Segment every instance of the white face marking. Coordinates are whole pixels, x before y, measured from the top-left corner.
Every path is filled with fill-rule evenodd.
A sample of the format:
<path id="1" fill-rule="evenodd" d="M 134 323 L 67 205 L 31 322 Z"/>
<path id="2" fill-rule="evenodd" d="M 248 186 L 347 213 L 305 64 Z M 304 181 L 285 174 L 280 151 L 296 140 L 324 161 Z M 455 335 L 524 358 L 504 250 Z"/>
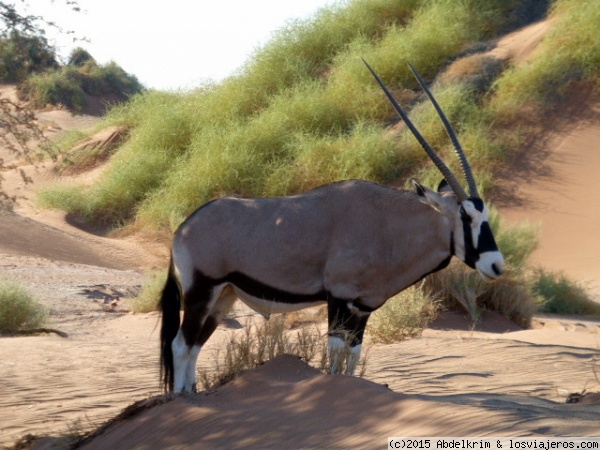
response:
<path id="1" fill-rule="evenodd" d="M 475 266 L 482 278 L 486 281 L 490 281 L 499 277 L 504 271 L 505 265 L 504 258 L 501 252 L 497 250 L 491 250 L 479 253 Z M 481 234 L 481 229 L 483 224 L 489 221 L 489 210 L 484 203 L 482 211 L 477 210 L 471 201 L 463 201 L 462 206 L 471 219 L 470 225 L 474 248 L 479 248 L 479 241 Z M 464 260 L 465 256 L 464 241 L 463 245 L 460 249 L 460 254 L 457 248 L 456 254 Z"/>
<path id="2" fill-rule="evenodd" d="M 485 252 L 480 254 L 480 259 L 477 261 L 476 266 L 480 275 L 486 281 L 491 281 L 497 278 L 504 271 L 505 267 L 504 258 L 500 251 L 491 251 L 489 252 Z M 496 273 L 497 270 L 500 274 Z M 495 266 L 496 270 L 493 270 Z"/>
<path id="3" fill-rule="evenodd" d="M 464 201 L 462 205 L 465 211 L 471 219 L 471 226 L 473 241 L 473 246 L 477 249 L 480 234 L 481 232 L 481 225 L 485 222 L 489 221 L 489 211 L 486 205 L 484 205 L 483 211 L 477 210 L 471 201 Z"/>

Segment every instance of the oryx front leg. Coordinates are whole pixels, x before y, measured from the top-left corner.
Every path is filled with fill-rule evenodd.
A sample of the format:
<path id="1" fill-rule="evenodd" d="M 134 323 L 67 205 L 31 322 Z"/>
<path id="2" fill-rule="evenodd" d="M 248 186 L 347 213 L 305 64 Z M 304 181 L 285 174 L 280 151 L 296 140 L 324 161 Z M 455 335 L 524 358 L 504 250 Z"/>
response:
<path id="1" fill-rule="evenodd" d="M 362 343 L 364 332 L 370 313 L 366 308 L 360 308 L 355 301 L 347 301 L 329 300 L 328 305 L 329 327 L 328 352 L 329 354 L 330 373 L 335 374 L 343 373 L 347 375 L 354 375 L 355 370 L 360 358 Z"/>

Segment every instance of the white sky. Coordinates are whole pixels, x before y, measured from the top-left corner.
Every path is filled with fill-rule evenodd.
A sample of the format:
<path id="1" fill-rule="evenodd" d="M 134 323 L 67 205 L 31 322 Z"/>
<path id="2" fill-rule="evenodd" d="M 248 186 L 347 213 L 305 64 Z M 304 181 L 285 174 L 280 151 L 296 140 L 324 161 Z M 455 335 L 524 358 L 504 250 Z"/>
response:
<path id="1" fill-rule="evenodd" d="M 41 15 L 56 22 L 65 29 L 75 31 L 77 36 L 90 38 L 91 43 L 81 42 L 73 44 L 70 37 L 63 36 L 58 43 L 60 54 L 66 57 L 74 47 L 82 46 L 101 64 L 114 61 L 128 72 L 133 74 L 147 87 L 165 90 L 188 89 L 199 85 L 208 80 L 219 81 L 239 69 L 253 51 L 267 42 L 272 32 L 283 27 L 288 20 L 308 17 L 323 6 L 334 4 L 333 0 L 112 0 L 78 0 L 82 12 L 76 13 L 64 6 L 65 0 L 29 0 L 29 13 Z"/>

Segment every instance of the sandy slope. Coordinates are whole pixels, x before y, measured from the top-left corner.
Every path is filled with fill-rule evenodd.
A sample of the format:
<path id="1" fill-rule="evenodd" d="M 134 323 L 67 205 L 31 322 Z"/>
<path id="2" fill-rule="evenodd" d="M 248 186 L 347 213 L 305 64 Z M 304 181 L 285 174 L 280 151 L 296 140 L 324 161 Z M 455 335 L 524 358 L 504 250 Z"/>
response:
<path id="1" fill-rule="evenodd" d="M 100 449 L 118 446 L 153 449 L 170 448 L 187 448 L 201 445 L 205 448 L 385 448 L 388 436 L 501 436 L 556 435 L 585 435 L 598 430 L 599 405 L 559 405 L 534 397 L 497 394 L 478 391 L 462 394 L 407 394 L 395 392 L 382 385 L 352 377 L 324 375 L 302 363 L 292 356 L 283 356 L 239 378 L 211 395 L 177 399 L 116 424 L 83 448 Z M 424 375 L 417 365 L 411 364 L 412 368 Z"/>
<path id="2" fill-rule="evenodd" d="M 557 127 L 545 143 L 545 157 L 536 163 L 535 176 L 524 176 L 514 193 L 521 200 L 520 204 L 501 209 L 502 216 L 506 219 L 540 224 L 542 236 L 539 249 L 533 256 L 533 262 L 553 271 L 561 271 L 587 284 L 600 294 L 600 232 L 600 211 L 598 207 L 597 194 L 600 190 L 600 98 L 590 95 L 585 86 L 571 101 L 571 114 L 557 123 Z"/>
<path id="3" fill-rule="evenodd" d="M 371 348 L 366 379 L 322 375 L 292 357 L 283 357 L 248 373 L 212 394 L 169 400 L 160 396 L 157 404 L 113 425 L 87 445 L 92 448 L 218 448 L 279 447 L 383 448 L 389 435 L 453 436 L 600 435 L 600 404 L 562 404 L 569 393 L 598 389 L 599 382 L 594 373 L 600 349 L 600 328 L 597 321 L 538 317 L 533 330 L 519 330 L 493 318 L 479 331 L 470 331 L 462 318 L 446 315 L 419 339 Z M 57 213 L 36 210 L 31 202 L 33 193 L 13 179 L 25 199 L 17 209 L 19 216 L 0 216 L 0 273 L 24 283 L 51 309 L 51 326 L 69 333 L 68 339 L 52 336 L 0 338 L 0 445 L 7 445 L 26 433 L 52 433 L 93 428 L 135 401 L 158 394 L 158 315 L 134 315 L 126 312 L 128 301 L 121 298 L 138 289 L 144 277 L 135 269 L 147 266 L 153 255 L 152 246 L 128 239 L 117 240 L 88 234 L 72 227 Z M 527 202 L 503 205 L 502 214 L 512 220 L 542 221 L 544 236 L 535 261 L 596 283 L 598 276 L 597 208 L 593 207 L 600 166 L 598 101 L 587 98 L 583 112 L 558 126 L 553 137 L 544 143 L 540 169 L 527 175 L 514 194 Z M 496 55 L 525 63 L 549 24 L 537 24 L 500 42 Z M 229 333 L 221 327 L 200 359 L 201 369 L 212 365 L 212 352 Z M 56 127 L 68 127 L 69 116 L 53 114 Z"/>

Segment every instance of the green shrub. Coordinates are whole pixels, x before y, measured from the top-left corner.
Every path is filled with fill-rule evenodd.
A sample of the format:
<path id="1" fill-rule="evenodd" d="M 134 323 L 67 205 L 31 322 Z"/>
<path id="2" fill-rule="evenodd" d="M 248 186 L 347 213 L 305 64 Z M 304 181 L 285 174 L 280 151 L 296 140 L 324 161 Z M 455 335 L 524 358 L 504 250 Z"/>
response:
<path id="1" fill-rule="evenodd" d="M 73 64 L 36 74 L 29 77 L 18 87 L 19 98 L 30 102 L 34 107 L 41 108 L 51 105 L 61 105 L 75 111 L 81 111 L 86 105 L 86 95 L 98 96 L 110 94 L 114 96 L 114 100 L 123 101 L 144 89 L 135 76 L 127 74 L 122 68 L 113 62 L 103 65 L 96 64 L 93 58 L 85 60 L 85 55 L 74 55 L 82 60 L 81 65 Z"/>
<path id="2" fill-rule="evenodd" d="M 68 65 L 72 65 L 77 67 L 81 67 L 90 62 L 95 64 L 96 62 L 92 55 L 84 49 L 80 47 L 75 48 L 77 49 L 72 50 L 68 60 Z"/>
<path id="3" fill-rule="evenodd" d="M 166 280 L 166 271 L 153 270 L 147 273 L 142 289 L 133 302 L 133 311 L 139 313 L 145 313 L 155 311 L 158 309 L 159 302 Z"/>
<path id="4" fill-rule="evenodd" d="M 54 70 L 38 74 L 32 75 L 18 87 L 18 94 L 20 99 L 30 102 L 32 106 L 39 108 L 43 108 L 49 105 L 62 106 L 74 110 L 81 110 L 86 104 L 85 96 L 78 76 L 75 70 L 64 71 Z"/>
<path id="5" fill-rule="evenodd" d="M 0 279 L 0 334 L 7 334 L 39 328 L 44 325 L 47 318 L 47 312 L 24 287 L 16 283 Z"/>
<path id="6" fill-rule="evenodd" d="M 568 314 L 600 316 L 600 304 L 593 301 L 590 294 L 585 287 L 581 284 L 569 279 L 565 274 L 549 272 L 539 268 L 534 274 L 533 293 L 539 296 L 540 308 L 540 312 L 558 314 Z"/>
<path id="7" fill-rule="evenodd" d="M 386 99 L 362 63 L 361 57 L 368 59 L 394 91 L 399 88 L 408 108 L 417 96 L 408 90 L 418 87 L 406 64 L 410 59 L 428 80 L 468 44 L 494 35 L 512 23 L 511 13 L 521 4 L 516 1 L 493 0 L 483 4 L 474 0 L 414 0 L 408 1 L 358 0 L 350 3 L 323 9 L 309 20 L 291 23 L 275 36 L 271 42 L 256 52 L 238 74 L 217 85 L 207 85 L 189 93 L 169 95 L 149 91 L 111 113 L 106 123 L 133 126 L 132 138 L 119 152 L 98 186 L 86 191 L 89 216 L 120 224 L 125 220 L 137 220 L 140 225 L 154 228 L 175 227 L 196 207 L 218 195 L 273 196 L 297 193 L 319 184 L 343 178 L 358 177 L 384 183 L 419 170 L 426 158 L 413 137 L 402 133 L 395 141 L 383 124 L 395 117 Z M 481 92 L 460 82 L 435 88 L 436 94 L 467 145 L 475 147 L 470 153 L 476 169 L 491 167 L 490 160 L 504 157 L 504 149 L 489 132 L 491 119 L 480 111 Z M 427 102 L 412 115 L 426 136 L 443 154 L 449 152 L 448 140 L 436 116 Z M 482 170 L 479 179 L 482 192 L 491 186 L 491 171 Z M 440 181 L 436 172 L 434 186 Z M 119 205 L 111 199 L 122 198 Z M 78 204 L 69 200 L 64 205 Z M 456 168 L 454 158 L 448 158 Z"/>
<path id="8" fill-rule="evenodd" d="M 58 64 L 56 60 L 56 56 L 54 51 L 43 36 L 30 36 L 14 31 L 7 36 L 0 37 L 0 82 L 19 82 L 23 80 L 31 74 L 37 73 L 57 68 Z"/>
<path id="9" fill-rule="evenodd" d="M 515 116 L 525 105 L 533 103 L 545 103 L 549 109 L 559 98 L 571 81 L 591 78 L 598 79 L 600 63 L 600 35 L 596 32 L 600 21 L 600 10 L 595 0 L 555 0 L 550 16 L 554 19 L 551 29 L 528 63 L 514 67 L 504 73 L 495 84 L 495 94 L 490 105 L 497 118 L 511 122 Z"/>
<path id="10" fill-rule="evenodd" d="M 388 300 L 383 306 L 371 315 L 367 329 L 367 333 L 375 342 L 388 343 L 397 342 L 420 335 L 423 329 L 435 318 L 438 306 L 437 301 L 425 294 L 421 287 L 411 287 Z"/>

